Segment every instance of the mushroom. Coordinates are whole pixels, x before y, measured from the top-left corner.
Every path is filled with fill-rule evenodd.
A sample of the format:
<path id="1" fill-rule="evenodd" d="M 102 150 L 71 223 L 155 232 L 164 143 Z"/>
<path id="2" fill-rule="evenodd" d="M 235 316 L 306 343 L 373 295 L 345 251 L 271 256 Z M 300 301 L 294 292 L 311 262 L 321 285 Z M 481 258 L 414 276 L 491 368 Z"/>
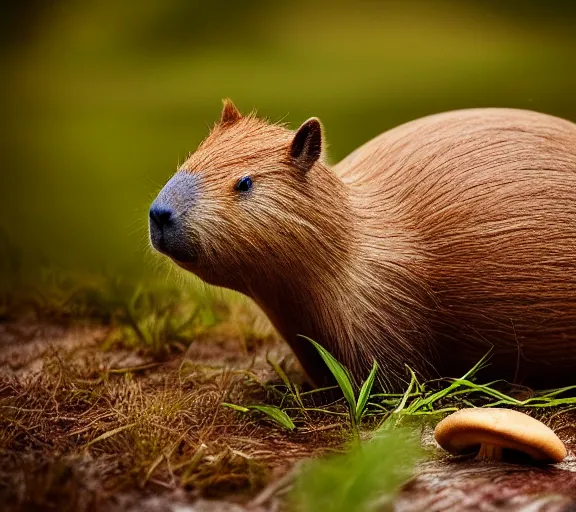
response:
<path id="1" fill-rule="evenodd" d="M 505 409 L 470 408 L 460 410 L 443 419 L 435 428 L 434 436 L 439 445 L 452 454 L 459 454 L 478 449 L 476 460 L 501 460 L 504 449 L 514 450 L 526 454 L 534 460 L 540 462 L 553 463 L 560 462 L 566 457 L 567 453 L 565 446 L 552 430 L 541 422 L 523 413 L 513 410 Z"/>

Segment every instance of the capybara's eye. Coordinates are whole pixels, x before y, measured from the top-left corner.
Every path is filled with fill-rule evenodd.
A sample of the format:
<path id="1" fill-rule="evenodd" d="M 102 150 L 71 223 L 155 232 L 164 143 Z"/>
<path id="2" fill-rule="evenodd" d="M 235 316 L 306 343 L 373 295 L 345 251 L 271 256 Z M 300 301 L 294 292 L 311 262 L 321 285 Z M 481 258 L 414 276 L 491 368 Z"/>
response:
<path id="1" fill-rule="evenodd" d="M 250 176 L 245 176 L 238 180 L 238 181 L 236 185 L 236 189 L 242 192 L 246 192 L 250 190 L 252 186 L 252 180 Z"/>

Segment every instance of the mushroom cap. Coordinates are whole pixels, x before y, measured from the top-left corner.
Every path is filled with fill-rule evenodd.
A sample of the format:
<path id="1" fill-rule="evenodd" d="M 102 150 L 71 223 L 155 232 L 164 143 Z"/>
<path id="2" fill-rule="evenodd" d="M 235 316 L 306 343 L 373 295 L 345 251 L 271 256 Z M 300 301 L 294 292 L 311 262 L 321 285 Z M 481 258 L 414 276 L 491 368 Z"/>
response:
<path id="1" fill-rule="evenodd" d="M 552 430 L 541 422 L 523 413 L 513 410 L 505 409 L 469 408 L 460 410 L 443 419 L 435 428 L 434 436 L 439 445 L 450 453 L 457 454 L 469 451 L 475 447 L 484 444 L 492 445 L 525 453 L 535 460 L 542 462 L 560 462 L 566 457 L 567 453 L 565 446 Z"/>

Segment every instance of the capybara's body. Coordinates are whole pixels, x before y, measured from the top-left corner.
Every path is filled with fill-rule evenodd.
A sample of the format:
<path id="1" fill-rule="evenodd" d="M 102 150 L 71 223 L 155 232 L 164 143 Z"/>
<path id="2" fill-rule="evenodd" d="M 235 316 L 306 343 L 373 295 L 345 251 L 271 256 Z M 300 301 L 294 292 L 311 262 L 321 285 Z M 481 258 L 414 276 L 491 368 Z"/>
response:
<path id="1" fill-rule="evenodd" d="M 540 387 L 576 383 L 576 124 L 547 115 L 511 109 L 481 109 L 450 112 L 413 121 L 374 138 L 331 169 L 321 160 L 321 129 L 314 119 L 303 125 L 296 133 L 253 117 L 242 116 L 228 103 L 221 122 L 161 192 L 152 209 L 171 210 L 175 225 L 151 223 L 153 245 L 208 282 L 235 289 L 253 298 L 264 310 L 297 355 L 306 373 L 316 385 L 329 381 L 329 374 L 310 343 L 297 335 L 303 334 L 321 343 L 362 380 L 375 359 L 380 365 L 383 384 L 393 389 L 403 387 L 407 365 L 424 376 L 461 376 L 492 348 L 490 376 Z"/>

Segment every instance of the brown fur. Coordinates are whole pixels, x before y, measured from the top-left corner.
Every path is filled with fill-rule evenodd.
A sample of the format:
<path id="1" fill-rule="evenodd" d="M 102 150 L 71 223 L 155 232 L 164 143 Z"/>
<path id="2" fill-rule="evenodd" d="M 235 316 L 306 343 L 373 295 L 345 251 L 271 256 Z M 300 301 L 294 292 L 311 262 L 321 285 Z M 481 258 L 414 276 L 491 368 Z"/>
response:
<path id="1" fill-rule="evenodd" d="M 383 384 L 398 389 L 407 364 L 424 376 L 458 376 L 467 370 L 493 346 L 492 375 L 533 385 L 575 384 L 576 358 L 576 124 L 549 116 L 520 110 L 488 109 L 456 111 L 420 119 L 388 131 L 359 148 L 332 169 L 320 158 L 304 170 L 290 156 L 295 133 L 252 116 L 241 117 L 227 104 L 220 123 L 179 171 L 198 175 L 198 199 L 186 214 L 187 232 L 199 255 L 196 261 L 178 263 L 211 284 L 235 289 L 256 300 L 295 352 L 309 377 L 318 385 L 330 379 L 326 369 L 309 343 L 296 335 L 304 334 L 318 341 L 351 369 L 359 380 L 365 377 L 374 358 L 383 366 Z M 249 194 L 239 194 L 234 185 L 242 175 L 251 175 L 254 185 Z"/>

